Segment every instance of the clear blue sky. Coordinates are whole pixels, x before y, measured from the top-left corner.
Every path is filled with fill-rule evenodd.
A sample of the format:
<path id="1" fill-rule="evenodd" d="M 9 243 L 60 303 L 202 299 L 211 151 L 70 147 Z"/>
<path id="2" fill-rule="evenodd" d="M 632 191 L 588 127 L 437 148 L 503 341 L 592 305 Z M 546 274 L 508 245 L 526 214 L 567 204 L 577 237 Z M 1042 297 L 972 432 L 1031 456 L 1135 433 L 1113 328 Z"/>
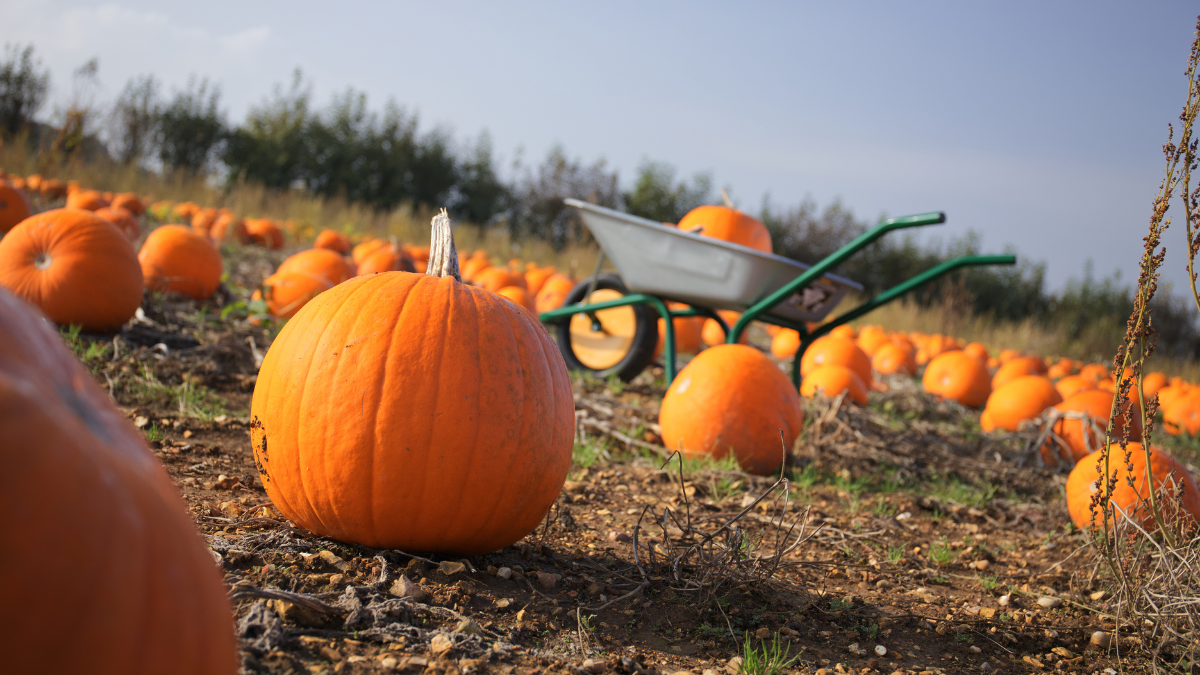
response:
<path id="1" fill-rule="evenodd" d="M 526 162 L 538 162 L 555 142 L 587 161 L 605 157 L 627 183 L 643 158 L 669 161 L 685 175 L 709 170 L 745 209 L 756 211 L 765 193 L 779 206 L 811 197 L 823 205 L 837 197 L 862 217 L 945 209 L 951 221 L 938 232 L 944 237 L 976 230 L 990 251 L 1012 246 L 1025 259 L 1046 261 L 1052 288 L 1080 275 L 1089 257 L 1100 277 L 1118 269 L 1132 281 L 1162 164 L 1160 146 L 1186 95 L 1183 73 L 1199 4 L 1180 2 L 1007 2 L 645 3 L 368 3 L 346 4 L 211 0 L 201 3 L 125 1 L 104 4 L 3 0 L 0 41 L 34 43 L 64 95 L 75 67 L 96 55 L 108 100 L 132 74 L 153 72 L 171 87 L 182 87 L 193 72 L 221 83 L 230 120 L 237 120 L 297 66 L 311 79 L 319 104 L 349 85 L 367 92 L 377 108 L 389 98 L 420 113 L 424 129 L 441 124 L 463 139 L 487 128 L 506 162 L 522 147 Z M 1184 284 L 1182 220 L 1168 235 L 1168 280 Z"/>

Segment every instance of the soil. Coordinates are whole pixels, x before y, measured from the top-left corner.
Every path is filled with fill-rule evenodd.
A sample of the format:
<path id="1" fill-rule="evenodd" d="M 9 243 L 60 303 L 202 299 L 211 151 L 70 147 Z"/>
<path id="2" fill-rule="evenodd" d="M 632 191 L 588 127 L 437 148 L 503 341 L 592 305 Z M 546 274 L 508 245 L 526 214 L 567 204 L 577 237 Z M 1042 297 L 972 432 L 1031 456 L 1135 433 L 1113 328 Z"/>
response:
<path id="1" fill-rule="evenodd" d="M 577 378 L 575 387 L 580 436 L 570 477 L 543 527 L 509 549 L 466 559 L 377 550 L 320 538 L 285 521 L 269 502 L 254 467 L 246 416 L 258 363 L 276 329 L 250 323 L 236 307 L 222 319 L 221 311 L 247 295 L 248 280 L 278 260 L 263 257 L 235 262 L 230 292 L 209 304 L 149 297 L 145 319 L 120 337 L 79 336 L 70 342 L 146 437 L 176 483 L 223 571 L 234 604 L 246 673 L 623 673 L 738 672 L 737 657 L 779 650 L 775 662 L 741 664 L 747 672 L 828 673 L 1133 672 L 1152 668 L 1133 637 L 1118 642 L 1123 656 L 1088 645 L 1094 630 L 1113 631 L 1084 535 L 1070 527 L 1062 495 L 1065 476 L 1036 466 L 1023 436 L 992 437 L 979 432 L 976 413 L 927 397 L 912 380 L 890 380 L 865 409 L 822 400 L 808 405 L 806 431 L 789 454 L 785 481 L 747 475 L 721 462 L 681 463 L 662 448 L 655 422 L 663 390 L 662 369 L 654 366 L 629 385 Z"/>

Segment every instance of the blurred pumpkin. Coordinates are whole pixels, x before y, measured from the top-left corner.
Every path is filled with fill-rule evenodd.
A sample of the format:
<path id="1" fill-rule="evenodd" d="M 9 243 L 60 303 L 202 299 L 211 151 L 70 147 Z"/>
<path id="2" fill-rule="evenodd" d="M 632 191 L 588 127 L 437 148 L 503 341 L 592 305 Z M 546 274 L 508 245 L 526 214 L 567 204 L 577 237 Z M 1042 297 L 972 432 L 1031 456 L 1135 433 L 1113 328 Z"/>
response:
<path id="1" fill-rule="evenodd" d="M 390 244 L 386 239 L 372 238 L 364 241 L 353 247 L 351 254 L 353 262 L 356 267 L 371 254 L 383 247 Z"/>
<path id="2" fill-rule="evenodd" d="M 230 214 L 219 214 L 213 222 L 209 232 L 212 239 L 219 244 L 229 241 L 235 241 L 241 245 L 249 245 L 252 240 L 244 219 Z M 279 245 L 282 246 L 282 240 Z"/>
<path id="3" fill-rule="evenodd" d="M 1031 375 L 1040 375 L 1045 373 L 1046 369 L 1041 359 L 1030 356 L 1012 358 L 1002 364 L 992 379 L 992 389 L 998 389 L 1008 382 L 1020 377 Z"/>
<path id="4" fill-rule="evenodd" d="M 329 229 L 325 229 L 319 233 L 314 242 L 313 247 L 326 249 L 334 251 L 342 255 L 350 255 L 352 248 L 351 242 L 348 236 L 340 232 Z"/>
<path id="5" fill-rule="evenodd" d="M 0 181 L 0 235 L 8 231 L 31 215 L 31 208 L 23 191 L 19 190 L 7 181 Z"/>
<path id="6" fill-rule="evenodd" d="M 223 269 L 223 263 L 219 252 L 206 237 L 183 225 L 160 226 L 150 233 L 139 252 L 138 257 L 146 287 L 153 291 L 178 294 L 198 300 L 208 299 L 219 285 Z"/>
<path id="7" fill-rule="evenodd" d="M 727 336 L 719 323 L 711 318 L 703 320 L 701 336 L 703 343 L 711 347 L 725 343 Z M 717 310 L 717 315 L 722 318 L 730 330 L 741 316 L 738 312 L 727 310 Z M 748 344 L 749 340 L 748 331 L 743 331 L 738 341 L 739 344 Z"/>
<path id="8" fill-rule="evenodd" d="M 1048 378 L 1040 375 L 1026 375 L 1012 380 L 993 390 L 980 419 L 980 427 L 985 431 L 1000 429 L 1008 431 L 1017 431 L 1021 423 L 1036 418 L 1049 408 L 1062 402 L 1061 396 Z"/>
<path id="9" fill-rule="evenodd" d="M 133 213 L 122 207 L 114 206 L 108 206 L 95 211 L 96 215 L 108 221 L 116 226 L 131 240 L 135 240 L 139 238 L 140 234 L 140 228 Z"/>
<path id="10" fill-rule="evenodd" d="M 496 291 L 496 294 L 509 300 L 536 317 L 536 307 L 533 299 L 525 288 L 514 286 L 508 286 Z"/>
<path id="11" fill-rule="evenodd" d="M 877 350 L 887 344 L 890 344 L 890 339 L 885 331 L 878 326 L 868 325 L 861 330 L 857 339 L 857 344 L 869 357 L 873 357 Z"/>
<path id="12" fill-rule="evenodd" d="M 1182 396 L 1172 401 L 1169 406 L 1163 408 L 1163 422 L 1164 430 L 1173 435 L 1182 435 L 1195 436 L 1200 435 L 1200 389 L 1192 389 Z M 1162 392 L 1160 390 L 1160 402 Z"/>
<path id="13" fill-rule="evenodd" d="M 1079 375 L 1069 375 L 1058 380 L 1054 385 L 1064 400 L 1070 398 L 1079 392 L 1094 389 L 1096 388 L 1093 382 L 1089 379 Z"/>
<path id="14" fill-rule="evenodd" d="M 892 342 L 889 342 L 876 350 L 872 358 L 872 366 L 874 370 L 882 374 L 899 374 L 911 376 L 916 374 L 917 366 L 913 353 Z"/>
<path id="15" fill-rule="evenodd" d="M 770 233 L 762 222 L 742 212 L 725 206 L 703 205 L 690 211 L 680 221 L 678 225 L 680 230 L 695 231 L 700 235 L 714 238 L 749 247 L 767 253 L 772 253 L 772 245 Z"/>
<path id="16" fill-rule="evenodd" d="M 1143 396 L 1148 399 L 1160 391 L 1168 385 L 1167 377 L 1162 372 L 1150 372 L 1143 376 L 1142 385 Z"/>
<path id="17" fill-rule="evenodd" d="M 535 304 L 538 314 L 561 308 L 567 296 L 577 283 L 565 276 L 556 273 L 546 280 L 541 289 L 535 297 Z"/>
<path id="18" fill-rule="evenodd" d="M 283 248 L 285 241 L 285 236 L 283 230 L 268 218 L 246 218 L 244 222 L 248 243 L 263 246 L 271 250 L 278 250 Z"/>
<path id="19" fill-rule="evenodd" d="M 771 351 L 772 355 L 781 360 L 786 360 L 794 358 L 801 344 L 801 336 L 797 330 L 780 327 L 775 333 L 771 343 Z"/>
<path id="20" fill-rule="evenodd" d="M 469 282 L 473 282 L 476 275 L 486 270 L 491 268 L 490 261 L 486 258 L 482 258 L 472 257 L 465 262 L 461 269 L 461 275 L 464 281 Z"/>
<path id="21" fill-rule="evenodd" d="M 804 376 L 800 389 L 800 394 L 808 399 L 820 395 L 831 398 L 844 394 L 848 395 L 847 399 L 852 400 L 860 405 L 866 405 L 868 401 L 868 395 L 867 388 L 858 374 L 849 368 L 838 364 L 827 364 L 816 367 Z"/>
<path id="22" fill-rule="evenodd" d="M 546 281 L 546 280 L 556 273 L 556 268 L 551 265 L 546 267 L 536 267 L 525 272 L 525 277 L 527 288 L 532 295 L 536 296 Z"/>
<path id="23" fill-rule="evenodd" d="M 67 209 L 79 209 L 91 211 L 95 211 L 109 205 L 108 201 L 104 199 L 100 192 L 93 190 L 84 190 L 68 195 L 65 207 Z"/>
<path id="24" fill-rule="evenodd" d="M 672 319 L 677 354 L 692 354 L 697 353 L 703 348 L 701 335 L 703 322 L 703 317 L 678 317 Z M 656 359 L 662 352 L 665 345 L 665 331 L 666 325 L 664 319 L 658 318 L 658 340 L 655 353 Z M 680 309 L 686 307 L 675 303 L 667 303 L 671 309 Z"/>
<path id="25" fill-rule="evenodd" d="M 393 271 L 415 272 L 415 268 L 412 260 L 405 251 L 398 250 L 391 243 L 379 248 L 364 258 L 357 268 L 357 276 Z"/>
<path id="26" fill-rule="evenodd" d="M 801 375 L 805 377 L 819 366 L 830 364 L 841 365 L 850 368 L 858 375 L 869 389 L 873 383 L 871 360 L 853 340 L 827 335 L 815 340 L 807 349 L 801 359 Z"/>
<path id="27" fill-rule="evenodd" d="M 828 334 L 831 337 L 846 338 L 844 339 L 855 340 L 857 337 L 857 331 L 851 324 L 842 324 L 832 329 Z"/>
<path id="28" fill-rule="evenodd" d="M 986 346 L 978 342 L 971 342 L 964 346 L 962 351 L 968 355 L 978 360 L 982 363 L 986 364 L 990 356 Z"/>
<path id="29" fill-rule="evenodd" d="M 144 202 L 139 198 L 137 194 L 129 192 L 115 194 L 111 202 L 111 206 L 126 209 L 135 216 L 145 215 L 146 209 Z"/>
<path id="30" fill-rule="evenodd" d="M 948 400 L 953 400 L 969 408 L 978 408 L 986 403 L 991 392 L 991 382 L 985 365 L 964 350 L 957 350 L 938 355 L 931 360 L 925 370 L 922 381 L 925 391 Z"/>
<path id="31" fill-rule="evenodd" d="M 1151 489 L 1158 493 L 1161 511 L 1169 522 L 1181 516 L 1194 520 L 1200 516 L 1200 494 L 1192 477 L 1184 466 L 1157 447 L 1151 446 L 1149 466 L 1150 481 L 1147 485 L 1147 453 L 1141 443 L 1133 442 L 1127 444 L 1129 465 L 1119 444 L 1111 444 L 1108 449 L 1109 455 L 1106 468 L 1103 449 L 1081 459 L 1070 473 L 1066 486 L 1067 505 L 1072 521 L 1080 530 L 1104 525 L 1103 512 L 1093 514 L 1093 498 L 1102 491 L 1109 496 L 1108 509 L 1110 522 L 1127 518 L 1150 531 L 1157 530 L 1149 502 Z M 1114 475 L 1116 479 L 1111 494 L 1107 478 Z"/>
<path id="32" fill-rule="evenodd" d="M 329 249 L 321 248 L 315 248 L 296 253 L 282 262 L 276 270 L 276 274 L 283 273 L 300 273 L 318 276 L 325 280 L 331 287 L 339 284 L 355 276 L 355 271 L 347 261 L 345 257 Z"/>
<path id="33" fill-rule="evenodd" d="M 478 273 L 472 280 L 472 284 L 493 292 L 505 287 L 512 286 L 525 288 L 526 284 L 523 275 L 512 271 L 505 267 L 492 267 Z"/>
<path id="34" fill-rule="evenodd" d="M 1052 430 L 1060 440 L 1048 439 L 1040 450 L 1043 461 L 1050 466 L 1056 466 L 1063 460 L 1070 466 L 1103 446 L 1113 403 L 1114 395 L 1110 392 L 1092 389 L 1080 392 L 1053 407 L 1057 411 L 1084 415 L 1089 418 L 1087 422 L 1071 417 L 1058 420 Z M 1125 420 L 1121 413 L 1113 421 L 1113 438 L 1118 440 L 1125 432 Z M 1139 439 L 1141 435 L 1140 418 L 1135 416 L 1131 435 Z"/>
<path id="35" fill-rule="evenodd" d="M 1109 368 L 1103 364 L 1088 364 L 1081 367 L 1078 374 L 1082 377 L 1089 379 L 1096 383 L 1109 377 Z"/>

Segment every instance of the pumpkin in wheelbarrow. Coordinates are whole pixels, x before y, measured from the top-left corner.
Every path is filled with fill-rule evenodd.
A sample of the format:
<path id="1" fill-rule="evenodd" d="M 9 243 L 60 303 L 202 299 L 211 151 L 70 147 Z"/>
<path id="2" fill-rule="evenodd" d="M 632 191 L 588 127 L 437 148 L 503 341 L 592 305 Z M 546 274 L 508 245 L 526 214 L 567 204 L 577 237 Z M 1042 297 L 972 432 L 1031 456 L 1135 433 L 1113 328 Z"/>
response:
<path id="1" fill-rule="evenodd" d="M 703 236 L 707 236 L 756 249 L 766 253 L 773 253 L 770 233 L 762 222 L 740 211 L 726 206 L 706 205 L 695 208 L 685 215 L 678 225 L 679 230 L 694 231 Z"/>
<path id="2" fill-rule="evenodd" d="M 769 357 L 753 347 L 737 344 L 722 344 L 703 351 L 678 374 L 664 396 L 659 417 L 664 445 L 671 451 L 680 450 L 685 456 L 708 455 L 721 459 L 732 454 L 745 471 L 764 476 L 778 470 L 801 430 L 803 419 L 796 390 L 787 377 Z"/>

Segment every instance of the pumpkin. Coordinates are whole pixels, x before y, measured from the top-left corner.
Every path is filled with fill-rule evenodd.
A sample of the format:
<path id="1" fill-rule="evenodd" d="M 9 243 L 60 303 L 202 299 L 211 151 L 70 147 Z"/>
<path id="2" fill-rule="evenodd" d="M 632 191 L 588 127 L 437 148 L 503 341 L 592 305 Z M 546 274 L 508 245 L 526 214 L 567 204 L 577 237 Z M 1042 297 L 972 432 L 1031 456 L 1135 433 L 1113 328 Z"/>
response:
<path id="1" fill-rule="evenodd" d="M 1062 398 L 1049 379 L 1040 375 L 1026 375 L 1010 381 L 995 389 L 988 398 L 986 407 L 980 418 L 980 426 L 985 431 L 1000 429 L 1011 431 L 1017 431 L 1021 423 L 1035 418 L 1048 408 L 1062 402 Z"/>
<path id="2" fill-rule="evenodd" d="M 492 267 L 478 273 L 474 278 L 471 283 L 493 292 L 508 286 L 527 287 L 523 276 L 504 267 Z"/>
<path id="3" fill-rule="evenodd" d="M 1182 435 L 1197 436 L 1200 432 L 1200 389 L 1191 389 L 1186 394 L 1171 401 L 1170 405 L 1162 408 L 1163 416 L 1164 430 L 1173 435 Z"/>
<path id="4" fill-rule="evenodd" d="M 427 263 L 430 253 L 430 247 L 424 246 L 411 246 L 405 247 L 405 251 L 411 259 L 416 272 L 423 273 L 427 271 Z M 531 291 L 531 295 L 536 293 Z"/>
<path id="5" fill-rule="evenodd" d="M 971 342 L 964 346 L 962 350 L 966 354 L 975 358 L 985 365 L 990 356 L 987 347 L 981 343 L 977 342 Z"/>
<path id="6" fill-rule="evenodd" d="M 570 465 L 574 432 L 574 401 L 566 365 L 546 330 L 530 314 L 488 291 L 461 283 L 448 219 L 444 211 L 434 218 L 434 244 L 427 275 L 393 272 L 355 278 L 317 297 L 292 318 L 273 342 L 259 371 L 251 407 L 251 441 L 268 496 L 287 518 L 320 535 L 373 547 L 463 555 L 481 554 L 506 547 L 537 529 L 558 497 Z"/>
<path id="7" fill-rule="evenodd" d="M 1110 376 L 1109 368 L 1103 364 L 1088 364 L 1080 368 L 1079 376 L 1092 380 L 1096 384 Z"/>
<path id="8" fill-rule="evenodd" d="M 138 433 L 35 310 L 0 289 L 0 456 L 6 468 L 0 475 L 0 538 L 4 543 L 0 574 L 7 581 L 0 627 L 5 673 L 85 673 L 103 675 L 233 675 L 238 672 L 238 648 L 233 629 L 233 617 L 221 574 L 169 476 Z M 66 618 L 72 639 L 45 628 Z M 53 588 L 32 581 L 53 578 Z"/>
<path id="9" fill-rule="evenodd" d="M 709 318 L 703 321 L 701 336 L 703 343 L 709 346 L 724 344 L 727 338 L 726 334 L 718 322 L 713 319 Z M 728 310 L 717 310 L 717 314 L 723 319 L 730 330 L 741 316 L 739 312 Z M 739 339 L 739 344 L 748 344 L 748 331 L 744 331 Z"/>
<path id="10" fill-rule="evenodd" d="M 734 344 L 722 344 L 701 352 L 680 371 L 664 396 L 660 409 L 659 420 L 664 445 L 670 450 L 681 450 L 685 456 L 708 455 L 721 459 L 732 453 L 742 468 L 753 474 L 766 475 L 776 471 L 782 464 L 784 452 L 790 450 L 802 427 L 803 418 L 797 393 L 786 375 L 763 353 L 752 347 Z"/>
<path id="11" fill-rule="evenodd" d="M 845 338 L 851 340 L 855 340 L 857 337 L 857 331 L 851 324 L 843 324 L 836 327 L 828 333 L 829 336 L 834 337 Z"/>
<path id="12" fill-rule="evenodd" d="M 175 293 L 199 300 L 209 299 L 219 285 L 223 269 L 223 263 L 219 252 L 206 237 L 183 225 L 164 225 L 152 231 L 144 243 L 138 257 L 146 287 L 154 291 Z"/>
<path id="13" fill-rule="evenodd" d="M 925 391 L 948 400 L 953 400 L 967 407 L 978 408 L 986 403 L 992 390 L 986 367 L 983 363 L 963 350 L 956 350 L 940 354 L 932 359 L 926 367 L 922 381 Z"/>
<path id="14" fill-rule="evenodd" d="M 146 207 L 142 200 L 135 193 L 129 192 L 115 194 L 110 205 L 114 207 L 124 208 L 136 216 L 142 216 L 146 211 Z"/>
<path id="15" fill-rule="evenodd" d="M 208 232 L 213 240 L 219 244 L 228 241 L 235 241 L 242 245 L 248 245 L 252 240 L 244 219 L 227 213 L 218 215 Z"/>
<path id="16" fill-rule="evenodd" d="M 207 208 L 194 211 L 191 217 L 191 224 L 194 229 L 199 232 L 207 235 L 211 235 L 211 230 L 218 216 L 216 209 Z"/>
<path id="17" fill-rule="evenodd" d="M 1089 379 L 1080 375 L 1069 375 L 1058 380 L 1054 385 L 1064 400 L 1068 399 L 1079 392 L 1088 390 L 1095 389 L 1094 383 Z"/>
<path id="18" fill-rule="evenodd" d="M 770 350 L 773 356 L 782 360 L 793 359 L 795 356 L 801 344 L 801 337 L 798 331 L 792 329 L 780 328 L 772 338 Z"/>
<path id="19" fill-rule="evenodd" d="M 351 256 L 355 266 L 359 265 L 368 256 L 384 246 L 388 245 L 388 241 L 384 239 L 372 238 L 364 241 L 353 247 Z"/>
<path id="20" fill-rule="evenodd" d="M 1131 441 L 1127 445 L 1132 471 L 1119 444 L 1114 443 L 1108 447 L 1109 457 L 1105 468 L 1104 450 L 1097 451 L 1080 460 L 1069 475 L 1066 486 L 1067 505 L 1072 520 L 1079 529 L 1089 529 L 1094 526 L 1103 526 L 1103 513 L 1096 513 L 1094 523 L 1092 509 L 1093 497 L 1102 490 L 1108 495 L 1109 485 L 1107 478 L 1115 475 L 1117 479 L 1107 502 L 1112 522 L 1126 517 L 1149 530 L 1156 529 L 1149 502 L 1151 486 L 1157 493 L 1161 513 L 1171 520 L 1180 515 L 1180 509 L 1192 519 L 1200 518 L 1200 494 L 1192 477 L 1184 466 L 1157 447 L 1151 446 L 1149 469 L 1151 480 L 1147 486 L 1147 454 L 1141 443 Z"/>
<path id="21" fill-rule="evenodd" d="M 1184 382 L 1170 384 L 1156 392 L 1159 400 L 1159 409 L 1164 412 L 1176 403 L 1189 395 L 1193 388 Z"/>
<path id="22" fill-rule="evenodd" d="M 1072 418 L 1062 418 L 1054 424 L 1053 431 L 1061 440 L 1048 439 L 1039 452 L 1048 466 L 1057 466 L 1061 459 L 1072 465 L 1103 445 L 1115 395 L 1110 392 L 1092 389 L 1080 392 L 1056 405 L 1054 409 L 1062 412 L 1079 413 L 1090 417 L 1091 421 L 1085 425 L 1083 420 Z M 1119 439 L 1125 432 L 1124 414 L 1119 413 L 1113 421 L 1113 439 Z M 1141 418 L 1135 415 L 1132 436 L 1141 437 Z"/>
<path id="23" fill-rule="evenodd" d="M 1020 377 L 1031 375 L 1042 375 L 1046 370 L 1040 358 L 1027 356 L 1015 358 L 1003 363 L 992 378 L 992 388 L 997 389 L 1006 383 Z"/>
<path id="24" fill-rule="evenodd" d="M 131 240 L 136 240 L 140 235 L 140 228 L 133 213 L 122 207 L 112 206 L 108 206 L 95 211 L 96 215 L 108 221 L 116 226 Z"/>
<path id="25" fill-rule="evenodd" d="M 705 205 L 691 210 L 680 220 L 678 227 L 682 230 L 691 230 L 703 228 L 695 231 L 700 235 L 714 238 L 749 247 L 767 253 L 772 253 L 772 245 L 770 233 L 762 222 L 740 211 L 725 206 Z"/>
<path id="26" fill-rule="evenodd" d="M 329 229 L 325 229 L 317 235 L 313 245 L 314 248 L 320 248 L 332 250 L 342 255 L 350 255 L 352 248 L 351 242 L 348 236 L 340 232 Z"/>
<path id="27" fill-rule="evenodd" d="M 890 343 L 890 339 L 885 331 L 877 326 L 868 325 L 863 327 L 856 341 L 859 347 L 870 357 L 874 356 L 875 352 L 885 345 Z"/>
<path id="28" fill-rule="evenodd" d="M 871 360 L 853 340 L 827 335 L 814 341 L 805 352 L 801 360 L 801 375 L 805 377 L 818 366 L 832 363 L 845 366 L 854 371 L 869 389 L 873 383 Z"/>
<path id="29" fill-rule="evenodd" d="M 906 350 L 895 343 L 889 342 L 876 350 L 872 358 L 872 367 L 876 371 L 883 374 L 900 374 L 912 376 L 916 374 L 917 366 L 913 353 Z"/>
<path id="30" fill-rule="evenodd" d="M 411 259 L 405 251 L 397 250 L 391 243 L 379 248 L 364 258 L 357 268 L 357 275 L 373 274 L 390 271 L 403 271 L 414 272 L 415 268 Z"/>
<path id="31" fill-rule="evenodd" d="M 465 262 L 460 270 L 464 281 L 470 282 L 474 281 L 475 276 L 486 270 L 491 268 L 490 260 L 484 258 L 472 257 Z"/>
<path id="32" fill-rule="evenodd" d="M 276 270 L 276 273 L 301 273 L 314 275 L 325 279 L 331 287 L 339 284 L 355 276 L 355 271 L 343 256 L 331 250 L 322 248 L 314 248 L 294 254 L 283 261 Z"/>
<path id="33" fill-rule="evenodd" d="M 532 314 L 536 315 L 536 307 L 532 298 L 526 289 L 515 286 L 508 286 L 497 291 L 496 294 L 509 300 Z"/>
<path id="34" fill-rule="evenodd" d="M 54 200 L 62 198 L 66 196 L 66 185 L 62 181 L 55 179 L 49 179 L 43 181 L 38 189 L 42 197 L 47 200 Z"/>
<path id="35" fill-rule="evenodd" d="M 23 191 L 19 190 L 10 183 L 5 181 L 0 181 L 0 235 L 8 231 L 31 215 L 31 207 Z"/>
<path id="36" fill-rule="evenodd" d="M 65 206 L 68 209 L 79 209 L 91 211 L 95 211 L 109 205 L 109 201 L 105 200 L 100 192 L 93 190 L 82 190 L 68 195 Z"/>
<path id="37" fill-rule="evenodd" d="M 999 362 L 1002 364 L 1014 359 L 1022 356 L 1022 354 L 1019 350 L 1011 349 L 1003 349 L 998 355 Z"/>
<path id="38" fill-rule="evenodd" d="M 1072 360 L 1063 358 L 1059 360 L 1048 368 L 1046 375 L 1052 379 L 1057 380 L 1072 375 L 1074 371 L 1074 364 Z"/>
<path id="39" fill-rule="evenodd" d="M 1151 372 L 1143 376 L 1142 385 L 1143 396 L 1148 399 L 1169 385 L 1166 375 L 1160 372 Z"/>
<path id="40" fill-rule="evenodd" d="M 701 334 L 702 335 L 703 317 L 677 317 L 672 319 L 677 354 L 690 354 L 697 353 L 703 349 Z M 665 346 L 665 331 L 666 325 L 663 319 L 659 318 L 657 323 L 658 337 L 655 353 L 656 358 L 661 354 Z M 677 303 L 668 303 L 670 308 L 675 309 L 686 307 Z"/>
<path id="41" fill-rule="evenodd" d="M 535 304 L 538 314 L 561 308 L 567 296 L 574 288 L 576 282 L 567 277 L 560 274 L 555 274 L 545 281 L 542 288 L 535 297 Z"/>
<path id="42" fill-rule="evenodd" d="M 333 287 L 327 279 L 317 274 L 298 271 L 276 273 L 266 278 L 262 284 L 262 297 L 266 302 L 270 313 L 276 317 L 286 319 L 293 317 L 310 300 Z"/>
<path id="43" fill-rule="evenodd" d="M 535 297 L 547 280 L 556 273 L 556 268 L 551 265 L 546 267 L 537 267 L 529 269 L 524 274 L 527 288 Z"/>
<path id="44" fill-rule="evenodd" d="M 112 224 L 89 211 L 74 209 L 56 209 L 32 216 L 10 230 L 0 242 L 0 285 L 39 308 L 54 322 L 63 325 L 78 325 L 90 333 L 114 330 L 132 318 L 142 300 L 143 280 L 136 253 L 127 237 Z"/>
<path id="45" fill-rule="evenodd" d="M 257 219 L 245 219 L 244 223 L 248 243 L 260 245 L 272 250 L 278 250 L 284 247 L 285 237 L 282 229 L 269 219 L 263 218 Z"/>
<path id="46" fill-rule="evenodd" d="M 867 388 L 858 374 L 849 368 L 836 364 L 826 364 L 815 368 L 804 376 L 800 389 L 800 394 L 808 399 L 820 395 L 832 398 L 845 393 L 849 399 L 854 401 L 860 405 L 866 405 L 868 400 Z"/>
<path id="47" fill-rule="evenodd" d="M 25 180 L 29 189 L 34 190 L 39 190 L 43 179 L 41 175 L 36 173 L 27 176 Z"/>

